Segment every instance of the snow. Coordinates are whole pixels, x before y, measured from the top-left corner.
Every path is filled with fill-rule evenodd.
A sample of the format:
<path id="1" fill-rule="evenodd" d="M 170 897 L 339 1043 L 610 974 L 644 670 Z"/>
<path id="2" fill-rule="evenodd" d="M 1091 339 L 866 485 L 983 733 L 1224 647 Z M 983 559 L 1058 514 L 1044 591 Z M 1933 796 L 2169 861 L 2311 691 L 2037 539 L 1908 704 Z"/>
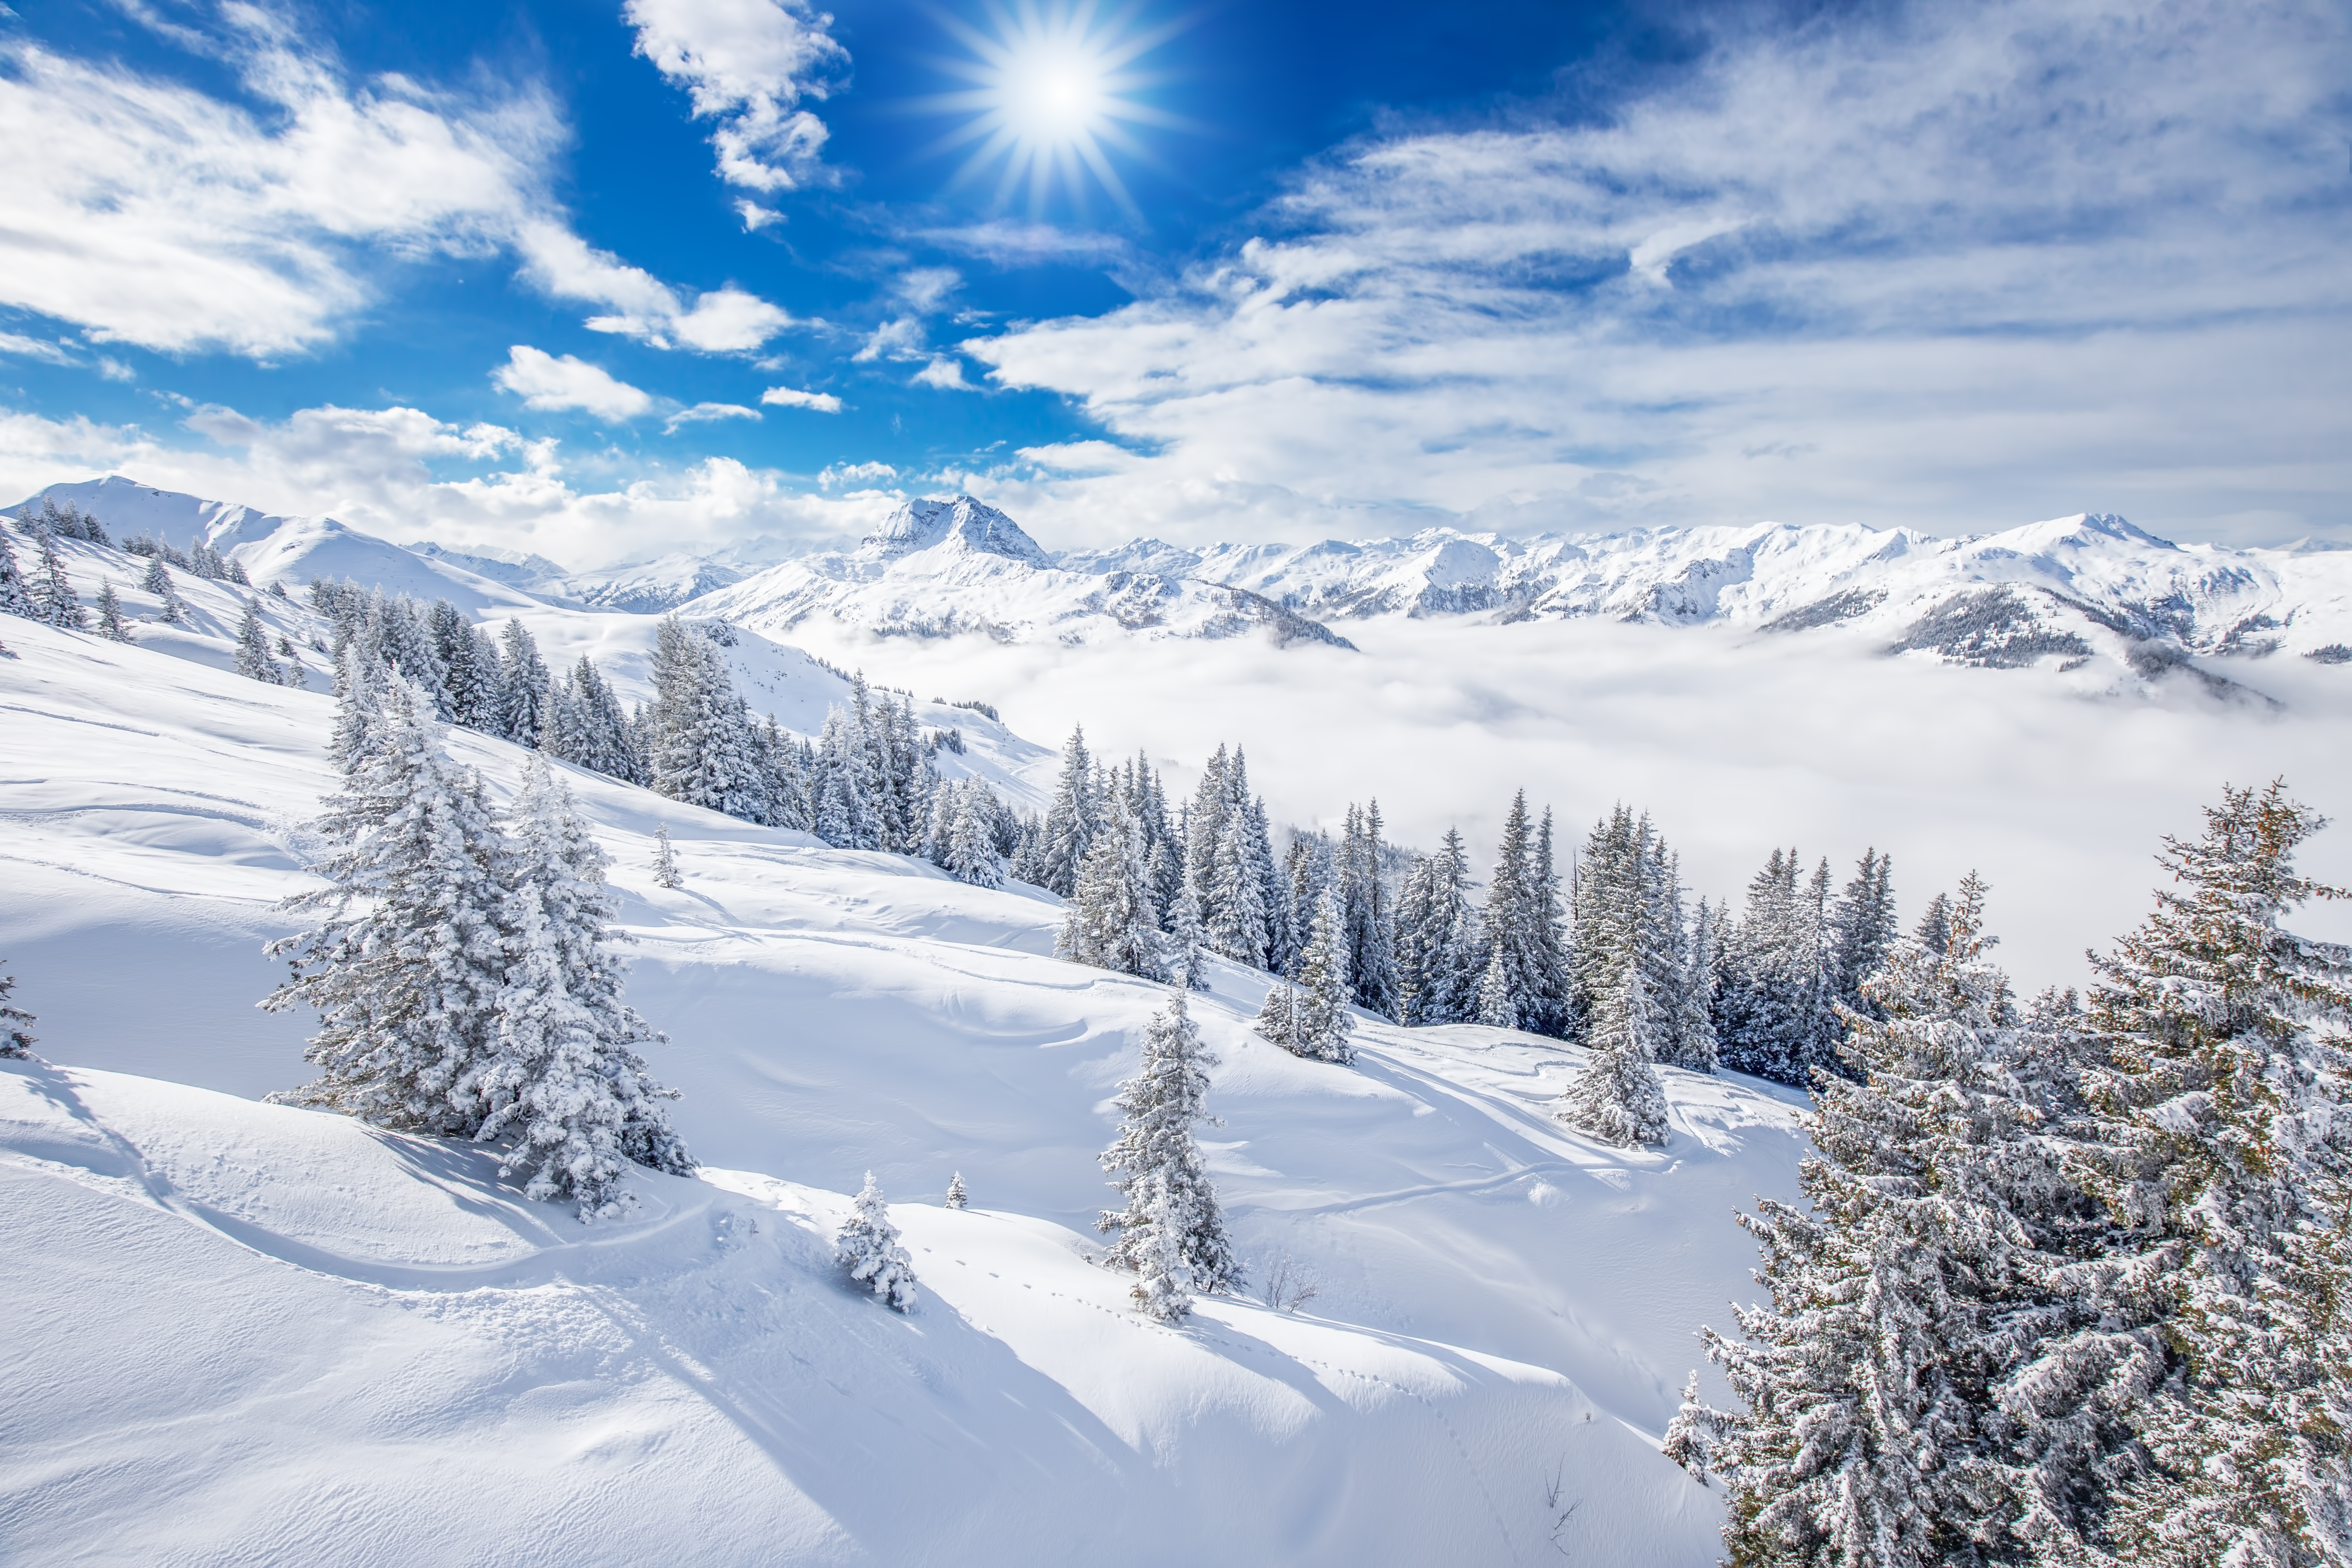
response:
<path id="1" fill-rule="evenodd" d="M 47 1058 L 0 1073 L 0 1167 L 16 1329 L 0 1347 L 0 1520 L 26 1560 L 677 1563 L 1549 1562 L 1695 1565 L 1715 1557 L 1716 1501 L 1654 1451 L 1697 1349 L 1693 1331 L 1746 1292 L 1750 1250 L 1728 1215 L 1759 1193 L 1790 1196 L 1799 1143 L 1784 1092 L 1665 1069 L 1671 1140 L 1660 1150 L 1614 1150 L 1575 1137 L 1548 1113 L 1582 1054 L 1555 1042 L 1467 1026 L 1408 1032 L 1359 1017 L 1353 1069 L 1297 1060 L 1250 1034 L 1265 982 L 1221 963 L 1191 1006 L 1219 1068 L 1202 1142 L 1238 1251 L 1260 1283 L 1280 1258 L 1320 1286 L 1298 1313 L 1215 1297 L 1175 1330 L 1130 1310 L 1125 1277 L 1094 1265 L 1093 1215 L 1113 1196 L 1095 1162 L 1161 987 L 1051 959 L 1060 906 L 1029 890 L 971 889 L 901 857 L 838 851 L 568 771 L 638 939 L 629 1000 L 672 1037 L 647 1054 L 706 1172 L 698 1181 L 637 1173 L 635 1214 L 588 1227 L 496 1182 L 492 1157 L 254 1100 L 302 1080 L 299 1020 L 258 1014 L 278 896 L 310 884 L 300 823 L 327 788 L 328 698 L 15 621 L 0 672 L 0 944 Z M 831 1261 L 832 1237 L 867 1168 L 891 1195 L 922 1301 L 903 1319 L 851 1289 Z M 460 731 L 451 747 L 509 799 L 526 754 Z M 684 888 L 653 886 L 655 827 L 675 839 Z M 958 1169 L 975 1206 L 939 1206 Z"/>

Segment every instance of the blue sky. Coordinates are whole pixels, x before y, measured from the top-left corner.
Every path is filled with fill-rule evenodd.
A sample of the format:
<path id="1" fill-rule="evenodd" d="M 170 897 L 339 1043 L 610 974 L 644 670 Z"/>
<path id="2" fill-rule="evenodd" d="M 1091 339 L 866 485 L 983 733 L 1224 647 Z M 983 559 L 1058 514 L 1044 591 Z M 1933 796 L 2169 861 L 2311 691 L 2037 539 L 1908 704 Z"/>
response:
<path id="1" fill-rule="evenodd" d="M 2352 407 L 2352 31 L 2336 4 L 1699 6 L 1163 5 L 1073 10 L 873 0 L 824 14 L 764 0 L 262 6 L 158 0 L 63 0 L 1 16 L 0 482 L 13 492 L 107 470 L 410 536 L 539 551 L 567 562 L 854 535 L 900 494 L 967 488 L 1004 504 L 1051 544 L 1378 534 L 1440 524 L 1523 531 L 1764 519 L 1977 531 L 2091 508 L 2188 539 L 2352 541 L 2346 410 Z M 984 153 L 1001 123 L 1057 170 L 1041 185 Z"/>

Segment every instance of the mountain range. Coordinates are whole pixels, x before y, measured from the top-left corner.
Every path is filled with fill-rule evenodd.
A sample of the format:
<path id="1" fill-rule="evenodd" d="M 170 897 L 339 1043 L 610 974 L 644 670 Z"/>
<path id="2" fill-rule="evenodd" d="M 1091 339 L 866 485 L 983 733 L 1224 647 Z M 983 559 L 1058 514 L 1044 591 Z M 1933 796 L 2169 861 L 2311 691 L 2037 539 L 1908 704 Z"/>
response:
<path id="1" fill-rule="evenodd" d="M 116 532 L 201 533 L 263 582 L 325 575 L 459 598 L 478 612 L 501 601 L 727 620 L 775 637 L 818 622 L 879 637 L 980 636 L 999 642 L 1082 646 L 1116 640 L 1265 637 L 1279 645 L 1355 646 L 1333 627 L 1442 617 L 1480 624 L 1584 618 L 1775 635 L 1844 632 L 1886 651 L 1990 668 L 2104 663 L 2143 681 L 2183 670 L 2222 690 L 2231 664 L 2281 655 L 2352 663 L 2352 552 L 2176 544 L 2110 514 L 2084 513 L 1983 535 L 1942 538 L 1903 528 L 1772 524 L 1518 539 L 1433 528 L 1403 539 L 1181 547 L 1145 538 L 1109 550 L 1048 551 L 1003 511 L 968 496 L 907 500 L 854 550 L 814 552 L 765 565 L 687 552 L 576 574 L 539 554 L 392 544 L 328 519 L 272 516 L 114 477 L 43 492 L 96 515 Z"/>

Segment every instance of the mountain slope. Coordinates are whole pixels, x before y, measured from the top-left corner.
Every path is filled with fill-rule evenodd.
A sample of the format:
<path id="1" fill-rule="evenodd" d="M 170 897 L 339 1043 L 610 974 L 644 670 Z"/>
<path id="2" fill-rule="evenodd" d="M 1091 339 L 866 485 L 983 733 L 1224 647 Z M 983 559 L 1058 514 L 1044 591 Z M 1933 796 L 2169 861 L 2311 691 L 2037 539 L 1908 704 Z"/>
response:
<path id="1" fill-rule="evenodd" d="M 694 614 L 725 618 L 780 637 L 814 619 L 870 636 L 934 637 L 975 635 L 1002 642 L 1042 641 L 1074 646 L 1127 639 L 1222 638 L 1264 632 L 1279 645 L 1301 640 L 1349 647 L 1323 626 L 1247 589 L 1156 573 L 1119 570 L 1103 574 L 1066 571 L 1004 514 L 967 497 L 905 502 L 856 552 L 817 554 L 775 566 L 691 602 Z"/>
<path id="2" fill-rule="evenodd" d="M 1033 893 L 968 889 L 906 858 L 839 851 L 572 773 L 638 938 L 631 999 L 671 1037 L 652 1053 L 707 1179 L 642 1178 L 639 1215 L 594 1231 L 496 1186 L 475 1153 L 233 1100 L 300 1081 L 299 1021 L 252 1010 L 273 977 L 258 951 L 311 846 L 299 826 L 327 784 L 329 700 L 26 624 L 0 668 L 0 747 L 46 766 L 0 784 L 0 936 L 54 1068 L 22 1069 L 0 1136 L 14 1225 L 7 1268 L 46 1303 L 0 1352 L 18 1396 L 0 1415 L 0 1479 L 17 1551 L 174 1562 L 338 1559 L 315 1521 L 331 1516 L 372 1561 L 526 1560 L 537 1531 L 547 1561 L 829 1562 L 1528 1562 L 1696 1564 L 1712 1558 L 1714 1504 L 1653 1448 L 1696 1349 L 1691 1332 L 1747 1289 L 1748 1247 L 1727 1215 L 1759 1191 L 1788 1195 L 1799 1144 L 1783 1099 L 1745 1083 L 1672 1074 L 1673 1143 L 1629 1154 L 1571 1137 L 1544 1111 L 1580 1055 L 1559 1043 L 1472 1027 L 1410 1033 L 1364 1020 L 1359 1070 L 1297 1062 L 1247 1031 L 1264 980 L 1220 963 L 1195 1013 L 1217 1053 L 1210 1163 L 1255 1279 L 1285 1256 L 1322 1284 L 1304 1314 L 1216 1300 L 1182 1331 L 1151 1329 L 1123 1308 L 1123 1280 L 1086 1261 L 1115 1083 L 1130 1069 L 1159 988 L 1048 958 L 1059 909 Z M 899 1199 L 925 1300 L 904 1321 L 846 1291 L 824 1258 L 831 1224 L 867 1168 Z M 524 758 L 505 743 L 457 732 L 451 749 L 506 796 Z M 685 888 L 651 885 L 655 826 L 677 840 Z M 928 1206 L 960 1169 L 978 1209 L 960 1215 Z"/>

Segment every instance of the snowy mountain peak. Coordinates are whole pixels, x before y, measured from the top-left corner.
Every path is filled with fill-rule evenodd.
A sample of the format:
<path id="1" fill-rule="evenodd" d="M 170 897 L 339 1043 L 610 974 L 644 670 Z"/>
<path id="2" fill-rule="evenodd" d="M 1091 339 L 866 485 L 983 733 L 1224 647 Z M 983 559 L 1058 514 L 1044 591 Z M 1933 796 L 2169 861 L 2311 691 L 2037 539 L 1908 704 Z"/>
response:
<path id="1" fill-rule="evenodd" d="M 996 556 L 1042 567 L 1054 563 L 1046 552 L 1005 514 L 964 494 L 950 498 L 927 498 L 907 501 L 893 511 L 876 532 L 864 540 L 857 556 L 882 563 L 942 546 Z"/>

